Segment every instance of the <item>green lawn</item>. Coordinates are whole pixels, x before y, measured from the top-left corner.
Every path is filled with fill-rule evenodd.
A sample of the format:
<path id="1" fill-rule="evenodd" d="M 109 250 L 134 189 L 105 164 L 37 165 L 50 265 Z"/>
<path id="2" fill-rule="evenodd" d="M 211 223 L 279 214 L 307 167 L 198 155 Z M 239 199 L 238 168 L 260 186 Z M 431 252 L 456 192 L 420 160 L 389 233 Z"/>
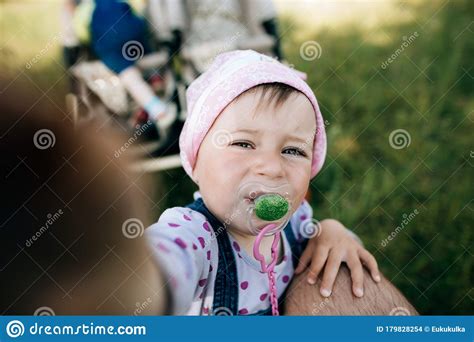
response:
<path id="1" fill-rule="evenodd" d="M 383 272 L 397 285 L 423 314 L 474 314 L 473 214 L 472 210 L 474 150 L 472 136 L 474 117 L 473 79 L 472 60 L 474 56 L 473 33 L 474 3 L 467 1 L 456 1 L 451 3 L 437 2 L 413 8 L 413 21 L 399 25 L 383 26 L 362 34 L 355 28 L 341 32 L 320 32 L 306 37 L 318 41 L 323 50 L 321 57 L 313 62 L 302 62 L 298 55 L 298 43 L 289 39 L 286 45 L 289 59 L 298 67 L 310 74 L 310 83 L 317 94 L 325 117 L 329 122 L 328 130 L 329 150 L 327 162 L 323 172 L 312 182 L 313 206 L 318 217 L 335 217 L 354 229 L 377 259 Z M 406 148 L 396 149 L 389 144 L 390 134 L 397 129 L 405 130 L 410 143 Z M 385 70 L 381 65 L 405 43 L 409 44 Z M 404 218 L 406 223 L 393 240 L 386 245 L 381 242 L 398 227 L 402 225 Z M 388 39 L 387 44 L 379 44 L 377 37 L 382 35 Z M 411 220 L 405 219 L 416 210 L 419 214 Z"/>

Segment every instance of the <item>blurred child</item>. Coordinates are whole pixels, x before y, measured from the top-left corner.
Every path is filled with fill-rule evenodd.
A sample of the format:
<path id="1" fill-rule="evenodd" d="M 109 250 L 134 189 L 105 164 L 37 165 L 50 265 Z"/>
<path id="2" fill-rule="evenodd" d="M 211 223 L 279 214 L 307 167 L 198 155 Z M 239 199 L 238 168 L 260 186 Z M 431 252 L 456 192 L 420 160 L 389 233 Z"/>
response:
<path id="1" fill-rule="evenodd" d="M 90 46 L 91 53 L 101 60 L 109 69 L 117 74 L 124 87 L 139 106 L 145 110 L 146 114 L 142 112 L 137 112 L 131 121 L 132 125 L 142 124 L 149 118 L 156 123 L 160 134 L 160 140 L 168 135 L 169 129 L 176 119 L 176 112 L 170 109 L 167 104 L 158 97 L 150 85 L 145 81 L 137 64 L 143 56 L 150 53 L 149 34 L 146 21 L 142 15 L 142 7 L 139 1 L 103 0 L 86 0 L 76 1 L 68 0 L 64 7 L 62 20 L 65 37 L 72 37 L 64 41 L 66 47 L 64 55 L 67 67 L 76 62 L 78 49 L 75 45 L 81 44 Z M 159 81 L 155 76 L 154 81 Z"/>
<path id="2" fill-rule="evenodd" d="M 118 74 L 123 84 L 136 102 L 145 109 L 149 116 L 158 126 L 163 134 L 176 119 L 176 113 L 167 110 L 166 104 L 156 96 L 151 88 L 144 80 L 139 69 L 134 64 L 145 54 L 149 53 L 148 32 L 145 20 L 126 1 L 112 0 L 95 0 L 95 6 L 91 22 L 91 44 L 94 51 L 97 55 L 110 69 Z"/>

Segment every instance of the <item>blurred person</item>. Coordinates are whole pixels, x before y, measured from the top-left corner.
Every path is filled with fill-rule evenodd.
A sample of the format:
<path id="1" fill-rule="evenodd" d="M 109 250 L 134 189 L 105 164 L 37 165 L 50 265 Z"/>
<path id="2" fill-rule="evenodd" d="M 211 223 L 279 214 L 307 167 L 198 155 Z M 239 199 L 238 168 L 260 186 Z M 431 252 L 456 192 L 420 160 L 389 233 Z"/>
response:
<path id="1" fill-rule="evenodd" d="M 107 67 L 117 75 L 124 87 L 134 100 L 146 112 L 138 111 L 131 120 L 132 125 L 141 125 L 150 118 L 157 125 L 161 138 L 167 136 L 169 129 L 176 119 L 177 115 L 175 111 L 170 109 L 167 103 L 154 93 L 153 87 L 144 79 L 141 70 L 136 66 L 142 57 L 152 52 L 149 31 L 146 20 L 143 16 L 144 1 L 90 0 L 74 1 L 68 0 L 63 21 L 64 30 L 81 43 L 90 47 L 92 54 L 103 62 Z M 150 80 L 155 83 L 163 81 L 153 76 Z M 73 65 L 67 61 L 65 65 Z"/>
<path id="2" fill-rule="evenodd" d="M 91 45 L 93 50 L 102 61 L 113 71 L 117 73 L 122 83 L 139 106 L 145 109 L 150 119 L 158 124 L 162 137 L 176 118 L 176 113 L 167 109 L 167 104 L 154 94 L 153 90 L 143 78 L 141 71 L 134 65 L 142 56 L 151 52 L 148 29 L 145 19 L 135 8 L 125 1 L 115 0 L 95 0 L 95 6 L 91 20 Z"/>
<path id="3" fill-rule="evenodd" d="M 58 315 L 121 315 L 166 314 L 171 304 L 166 281 L 141 236 L 149 218 L 147 187 L 142 178 L 128 173 L 128 161 L 125 154 L 117 155 L 123 141 L 120 137 L 97 133 L 98 127 L 85 127 L 77 131 L 67 121 L 63 121 L 56 107 L 39 100 L 30 86 L 16 82 L 7 88 L 8 82 L 0 82 L 5 91 L 0 98 L 1 117 L 0 162 L 1 166 L 0 265 L 2 288 L 0 299 L 0 312 L 5 315 L 32 315 L 39 307 Z"/>

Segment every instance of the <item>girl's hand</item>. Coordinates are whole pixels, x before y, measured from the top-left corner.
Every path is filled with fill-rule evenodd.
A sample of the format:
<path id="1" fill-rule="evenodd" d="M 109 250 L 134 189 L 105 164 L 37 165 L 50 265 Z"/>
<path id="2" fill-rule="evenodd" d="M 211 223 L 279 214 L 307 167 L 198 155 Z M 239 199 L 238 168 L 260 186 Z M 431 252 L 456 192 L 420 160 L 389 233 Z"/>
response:
<path id="1" fill-rule="evenodd" d="M 373 256 L 359 243 L 351 236 L 349 231 L 338 221 L 331 219 L 320 221 L 322 231 L 320 235 L 309 240 L 306 248 L 301 257 L 298 265 L 295 270 L 295 274 L 300 274 L 310 263 L 310 268 L 307 279 L 309 284 L 315 284 L 317 278 L 325 264 L 326 264 L 320 290 L 321 295 L 325 297 L 330 296 L 341 262 L 346 262 L 351 272 L 353 294 L 358 297 L 363 297 L 363 281 L 364 275 L 362 265 L 363 264 L 368 268 L 374 281 L 379 283 L 380 277 L 377 262 Z"/>

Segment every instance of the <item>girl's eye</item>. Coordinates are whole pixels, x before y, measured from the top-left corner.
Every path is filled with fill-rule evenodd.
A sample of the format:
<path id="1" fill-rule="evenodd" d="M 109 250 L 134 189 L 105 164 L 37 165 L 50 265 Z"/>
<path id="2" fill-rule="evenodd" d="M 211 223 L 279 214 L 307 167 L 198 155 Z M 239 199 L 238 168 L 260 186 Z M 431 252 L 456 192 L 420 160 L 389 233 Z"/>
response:
<path id="1" fill-rule="evenodd" d="M 288 148 L 283 151 L 283 153 L 284 153 L 296 156 L 300 156 L 305 157 L 307 156 L 305 152 L 302 150 L 298 148 Z"/>
<path id="2" fill-rule="evenodd" d="M 239 141 L 241 142 L 234 142 L 230 145 L 234 146 L 238 146 L 246 149 L 251 148 L 253 147 L 251 143 L 243 141 Z"/>

